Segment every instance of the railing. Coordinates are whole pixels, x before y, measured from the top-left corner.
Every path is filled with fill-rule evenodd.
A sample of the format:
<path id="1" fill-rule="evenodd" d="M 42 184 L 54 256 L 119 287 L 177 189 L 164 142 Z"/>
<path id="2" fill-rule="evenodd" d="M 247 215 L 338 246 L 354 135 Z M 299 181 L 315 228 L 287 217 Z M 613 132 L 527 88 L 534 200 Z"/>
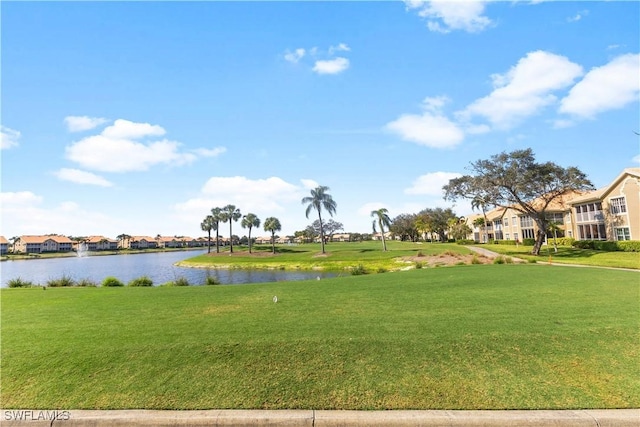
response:
<path id="1" fill-rule="evenodd" d="M 583 222 L 604 222 L 604 216 L 603 211 L 590 211 L 592 212 L 587 212 L 577 213 L 576 216 L 576 220 L 578 223 Z"/>

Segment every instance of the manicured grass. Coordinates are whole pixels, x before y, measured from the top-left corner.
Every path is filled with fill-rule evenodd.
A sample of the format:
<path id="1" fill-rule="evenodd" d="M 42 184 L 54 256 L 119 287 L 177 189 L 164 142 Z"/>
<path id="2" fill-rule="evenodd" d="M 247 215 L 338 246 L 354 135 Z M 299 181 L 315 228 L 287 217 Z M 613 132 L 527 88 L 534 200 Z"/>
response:
<path id="1" fill-rule="evenodd" d="M 462 246 L 454 244 L 441 244 L 419 243 L 392 241 L 387 242 L 388 252 L 382 252 L 382 243 L 378 241 L 369 241 L 365 242 L 342 242 L 330 243 L 326 245 L 326 254 L 321 254 L 320 244 L 285 245 L 276 245 L 277 254 L 271 255 L 271 245 L 257 245 L 253 247 L 253 254 L 243 251 L 236 251 L 231 255 L 226 250 L 216 255 L 214 247 L 211 254 L 205 254 L 182 261 L 178 264 L 182 266 L 195 266 L 215 268 L 264 268 L 287 269 L 301 269 L 305 270 L 318 269 L 334 271 L 347 271 L 362 265 L 366 267 L 368 271 L 374 272 L 379 269 L 392 270 L 399 270 L 407 267 L 407 262 L 402 262 L 401 257 L 415 256 L 420 252 L 424 255 L 436 255 L 448 250 L 459 254 L 470 254 L 469 250 Z"/>
<path id="2" fill-rule="evenodd" d="M 640 406 L 639 277 L 636 272 L 523 265 L 470 265 L 300 282 L 208 287 L 4 289 L 0 291 L 2 330 L 2 403 L 5 408 L 115 409 L 120 408 L 188 409 L 206 408 L 439 409 L 636 408 Z"/>
<path id="3" fill-rule="evenodd" d="M 573 264 L 620 268 L 640 269 L 640 253 L 634 252 L 625 252 L 619 251 L 613 252 L 609 252 L 558 246 L 558 253 L 555 252 L 553 246 L 543 246 L 539 256 L 531 255 L 532 246 L 512 246 L 491 244 L 480 246 L 498 253 L 523 259 L 530 261 L 545 262 L 549 262 L 550 258 L 553 263 Z"/>

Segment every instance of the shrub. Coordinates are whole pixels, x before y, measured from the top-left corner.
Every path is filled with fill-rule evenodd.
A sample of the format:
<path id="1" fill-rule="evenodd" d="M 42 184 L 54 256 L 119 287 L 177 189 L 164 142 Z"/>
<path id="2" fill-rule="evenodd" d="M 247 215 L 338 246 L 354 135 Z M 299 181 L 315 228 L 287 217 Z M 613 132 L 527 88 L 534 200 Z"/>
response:
<path id="1" fill-rule="evenodd" d="M 418 251 L 416 256 L 419 257 L 424 257 L 424 253 L 423 255 L 422 251 Z"/>
<path id="2" fill-rule="evenodd" d="M 188 286 L 190 285 L 188 279 L 184 277 L 178 277 L 173 283 L 174 286 Z"/>
<path id="3" fill-rule="evenodd" d="M 146 276 L 141 276 L 141 277 L 131 280 L 128 284 L 128 286 L 135 287 L 149 287 L 153 286 L 153 280 Z"/>
<path id="4" fill-rule="evenodd" d="M 621 251 L 630 252 L 640 252 L 640 241 L 618 241 L 617 243 L 618 247 Z"/>
<path id="5" fill-rule="evenodd" d="M 535 243 L 535 239 L 527 238 L 526 238 L 522 240 L 522 245 L 527 246 L 533 246 Z"/>
<path id="6" fill-rule="evenodd" d="M 476 254 L 474 254 L 471 260 L 471 264 L 482 264 L 482 263 Z"/>
<path id="7" fill-rule="evenodd" d="M 561 237 L 556 239 L 557 245 L 562 246 L 573 246 L 573 244 L 575 241 L 575 239 L 570 237 Z M 553 241 L 551 238 L 551 242 Z"/>
<path id="8" fill-rule="evenodd" d="M 121 281 L 116 278 L 112 276 L 107 276 L 102 282 L 102 286 L 105 287 L 121 287 L 125 285 L 121 282 Z"/>
<path id="9" fill-rule="evenodd" d="M 585 240 L 578 240 L 580 241 L 576 241 L 571 245 L 575 248 L 580 249 L 593 249 L 595 248 L 594 243 L 593 241 Z"/>
<path id="10" fill-rule="evenodd" d="M 97 287 L 98 285 L 97 283 L 89 279 L 85 278 L 80 280 L 76 283 L 76 286 L 81 287 Z"/>
<path id="11" fill-rule="evenodd" d="M 377 267 L 377 273 L 385 273 L 389 271 L 387 269 L 383 267 L 379 267 L 378 269 Z"/>
<path id="12" fill-rule="evenodd" d="M 70 287 L 75 286 L 75 282 L 70 276 L 64 275 L 61 278 L 57 279 L 51 279 L 47 281 L 46 286 L 51 287 Z"/>
<path id="13" fill-rule="evenodd" d="M 368 274 L 368 273 L 365 268 L 362 264 L 360 264 L 357 266 L 352 268 L 351 271 L 351 275 L 363 275 Z"/>
<path id="14" fill-rule="evenodd" d="M 7 282 L 8 287 L 11 288 L 27 288 L 32 287 L 34 286 L 33 282 L 24 280 L 18 277 L 19 278 L 11 279 Z"/>
<path id="15" fill-rule="evenodd" d="M 516 241 L 514 240 L 495 240 L 494 243 L 500 245 L 507 245 L 514 246 L 516 245 Z"/>
<path id="16" fill-rule="evenodd" d="M 618 245 L 616 244 L 619 242 L 607 241 L 597 241 L 593 243 L 596 250 L 612 252 L 613 251 L 618 251 L 619 249 Z"/>
<path id="17" fill-rule="evenodd" d="M 456 243 L 460 245 L 472 245 L 476 243 L 474 240 L 465 239 L 461 239 L 456 241 Z"/>
<path id="18" fill-rule="evenodd" d="M 205 281 L 205 285 L 209 285 L 209 286 L 213 285 L 217 285 L 221 283 L 215 278 L 211 276 L 207 276 Z"/>
<path id="19" fill-rule="evenodd" d="M 418 269 L 422 269 L 423 267 L 423 263 L 421 262 L 416 262 L 415 264 L 415 268 Z"/>
<path id="20" fill-rule="evenodd" d="M 509 256 L 505 257 L 505 263 L 508 264 L 513 264 L 514 262 L 512 257 L 507 257 Z"/>
<path id="21" fill-rule="evenodd" d="M 493 264 L 504 264 L 505 262 L 505 258 L 501 255 L 500 255 L 493 260 Z"/>

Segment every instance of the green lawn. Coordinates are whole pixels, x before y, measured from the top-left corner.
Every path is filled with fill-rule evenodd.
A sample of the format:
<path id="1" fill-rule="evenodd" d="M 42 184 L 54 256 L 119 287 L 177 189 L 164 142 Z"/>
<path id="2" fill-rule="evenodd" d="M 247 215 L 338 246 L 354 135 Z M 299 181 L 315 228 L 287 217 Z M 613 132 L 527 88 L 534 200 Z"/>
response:
<path id="1" fill-rule="evenodd" d="M 218 255 L 212 247 L 212 253 L 190 258 L 178 264 L 184 266 L 195 266 L 216 268 L 256 268 L 301 269 L 306 270 L 317 269 L 339 271 L 348 270 L 363 264 L 369 272 L 375 272 L 382 268 L 388 271 L 401 269 L 407 267 L 407 262 L 402 262 L 401 258 L 415 256 L 419 253 L 426 256 L 440 254 L 447 251 L 463 254 L 472 253 L 468 248 L 455 244 L 441 244 L 419 243 L 392 241 L 387 242 L 388 252 L 382 252 L 382 242 L 368 241 L 366 242 L 347 242 L 331 243 L 326 245 L 326 254 L 321 254 L 320 244 L 285 245 L 276 245 L 277 254 L 271 255 L 272 248 L 268 245 L 257 245 L 253 247 L 253 254 L 249 254 L 244 246 L 235 252 L 231 256 L 226 248 Z"/>
<path id="2" fill-rule="evenodd" d="M 507 264 L 448 267 L 300 282 L 200 287 L 9 289 L 0 290 L 2 331 L 2 404 L 4 408 L 116 409 L 122 408 L 183 409 L 209 408 L 432 409 L 640 408 L 640 284 L 638 272 Z"/>
<path id="3" fill-rule="evenodd" d="M 539 256 L 531 255 L 532 246 L 512 246 L 491 244 L 479 246 L 498 253 L 531 261 L 550 262 L 557 263 L 622 268 L 640 269 L 640 253 L 636 252 L 623 252 L 621 251 L 611 252 L 583 249 L 578 249 L 570 247 L 558 247 L 558 252 L 555 252 L 553 246 L 543 246 Z"/>

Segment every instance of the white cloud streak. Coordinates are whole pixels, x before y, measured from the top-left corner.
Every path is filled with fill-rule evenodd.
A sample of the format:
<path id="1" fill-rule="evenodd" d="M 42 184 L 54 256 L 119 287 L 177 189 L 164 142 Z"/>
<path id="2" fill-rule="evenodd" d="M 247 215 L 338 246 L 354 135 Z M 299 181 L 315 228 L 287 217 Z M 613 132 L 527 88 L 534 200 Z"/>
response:
<path id="1" fill-rule="evenodd" d="M 4 126 L 0 126 L 0 149 L 4 150 L 19 146 L 19 140 L 21 136 L 20 132 Z"/>
<path id="2" fill-rule="evenodd" d="M 179 166 L 192 163 L 200 156 L 210 157 L 219 155 L 225 151 L 224 146 L 211 149 L 198 148 L 188 152 L 181 151 L 182 143 L 166 139 L 151 141 L 146 139 L 164 135 L 165 131 L 161 126 L 144 123 L 137 123 L 122 119 L 118 119 L 99 134 L 84 138 L 66 147 L 66 157 L 87 169 L 105 172 L 117 172 L 144 171 L 159 163 L 172 166 Z"/>
<path id="3" fill-rule="evenodd" d="M 319 74 L 338 74 L 344 71 L 349 68 L 350 63 L 348 59 L 343 57 L 338 57 L 333 59 L 327 60 L 319 60 L 314 63 L 313 71 Z"/>
<path id="4" fill-rule="evenodd" d="M 72 182 L 79 184 L 96 185 L 96 186 L 109 187 L 113 186 L 113 184 L 104 178 L 95 174 L 89 172 L 76 169 L 63 168 L 53 174 L 61 180 Z"/>
<path id="5" fill-rule="evenodd" d="M 447 33 L 458 30 L 474 33 L 481 32 L 494 23 L 484 13 L 487 1 L 474 0 L 460 1 L 443 0 L 431 1 L 409 0 L 404 2 L 408 10 L 417 10 L 418 15 L 426 20 L 428 29 L 434 32 Z"/>
<path id="6" fill-rule="evenodd" d="M 580 82 L 575 85 L 561 102 L 559 112 L 582 118 L 592 118 L 599 113 L 610 110 L 618 109 L 639 100 L 640 88 L 640 54 L 628 54 L 617 57 L 607 64 L 603 66 L 591 69 Z"/>
<path id="7" fill-rule="evenodd" d="M 422 107 L 425 111 L 421 114 L 403 114 L 397 119 L 385 125 L 385 129 L 400 136 L 402 139 L 433 148 L 450 148 L 455 146 L 462 142 L 464 138 L 464 132 L 458 125 L 450 120 L 439 111 L 448 102 L 448 98 L 441 96 L 439 97 L 426 98 L 422 103 Z"/>
<path id="8" fill-rule="evenodd" d="M 69 132 L 79 132 L 93 129 L 103 124 L 108 122 L 108 119 L 102 118 L 97 118 L 85 116 L 68 116 L 63 119 L 66 125 Z"/>
<path id="9" fill-rule="evenodd" d="M 411 187 L 404 190 L 405 194 L 416 195 L 443 196 L 443 186 L 449 183 L 450 180 L 462 176 L 461 174 L 452 172 L 432 172 L 418 177 L 412 184 Z"/>
<path id="10" fill-rule="evenodd" d="M 544 108 L 556 102 L 557 98 L 552 92 L 571 86 L 574 80 L 582 75 L 582 67 L 570 61 L 565 57 L 543 51 L 536 51 L 528 54 L 505 74 L 496 74 L 492 76 L 494 89 L 492 93 L 472 103 L 463 111 L 457 114 L 461 120 L 467 120 L 473 116 L 480 116 L 486 118 L 495 127 L 501 129 L 509 129 L 525 118 L 536 114 Z"/>
<path id="11" fill-rule="evenodd" d="M 287 51 L 284 55 L 284 59 L 289 62 L 293 63 L 297 63 L 305 56 L 306 50 L 303 48 L 297 48 L 299 49 L 295 49 L 293 52 Z"/>

